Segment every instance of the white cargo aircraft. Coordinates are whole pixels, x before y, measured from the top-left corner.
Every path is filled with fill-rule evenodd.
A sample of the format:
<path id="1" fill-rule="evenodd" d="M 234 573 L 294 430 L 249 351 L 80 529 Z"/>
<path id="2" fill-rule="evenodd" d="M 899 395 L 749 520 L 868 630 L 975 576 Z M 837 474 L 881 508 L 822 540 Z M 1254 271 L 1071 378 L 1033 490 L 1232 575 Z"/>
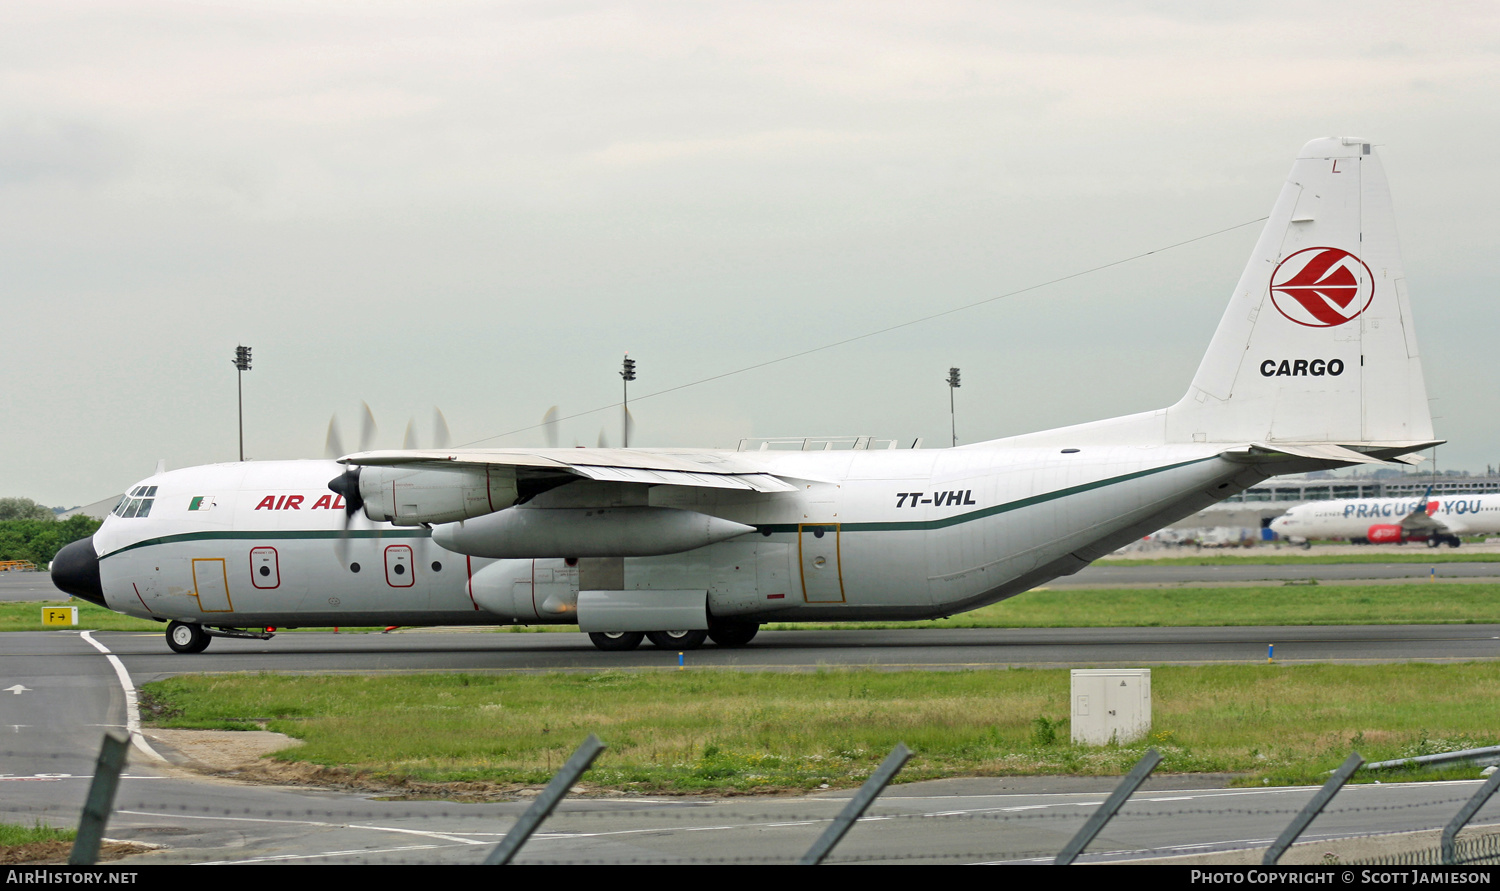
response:
<path id="1" fill-rule="evenodd" d="M 1185 397 L 1166 409 L 949 449 L 725 452 L 693 449 L 543 449 L 366 451 L 338 460 L 219 464 L 157 474 L 137 484 L 93 537 L 63 549 L 52 568 L 58 588 L 118 611 L 167 623 L 167 642 L 178 652 L 199 652 L 214 635 L 265 638 L 269 626 L 578 624 L 601 650 L 631 649 L 646 636 L 663 647 L 746 644 L 764 621 L 922 620 L 977 609 L 1075 571 L 1120 546 L 1274 475 L 1406 458 L 1435 444 L 1384 172 L 1368 140 L 1325 137 L 1306 144 L 1292 170 Z"/>
<path id="2" fill-rule="evenodd" d="M 1358 499 L 1314 502 L 1293 507 L 1271 523 L 1271 529 L 1282 536 L 1299 540 L 1345 538 L 1360 543 L 1404 543 L 1408 541 L 1425 541 L 1430 548 L 1444 544 L 1458 548 L 1461 535 L 1500 534 L 1500 495 L 1463 494 L 1442 497 Z"/>

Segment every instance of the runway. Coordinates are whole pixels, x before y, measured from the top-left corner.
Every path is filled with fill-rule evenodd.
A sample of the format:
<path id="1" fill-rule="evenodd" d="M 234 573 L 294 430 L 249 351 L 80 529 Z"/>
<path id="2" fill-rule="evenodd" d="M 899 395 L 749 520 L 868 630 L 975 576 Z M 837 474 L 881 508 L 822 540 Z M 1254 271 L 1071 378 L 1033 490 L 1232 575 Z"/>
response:
<path id="1" fill-rule="evenodd" d="M 1172 628 L 948 629 L 764 631 L 746 648 L 722 648 L 710 645 L 682 655 L 686 669 L 809 671 L 830 667 L 872 667 L 886 670 L 1264 663 L 1271 644 L 1280 663 L 1325 662 L 1461 661 L 1500 658 L 1500 625 L 1393 625 Z M 96 632 L 141 683 L 178 673 L 268 671 L 301 673 L 449 671 L 503 672 L 635 670 L 678 670 L 678 652 L 645 645 L 632 652 L 608 653 L 594 649 L 584 634 L 565 632 L 511 633 L 416 630 L 387 634 L 281 633 L 270 641 L 215 639 L 205 653 L 183 656 L 169 651 L 160 633 Z"/>
<path id="2" fill-rule="evenodd" d="M 0 820 L 71 825 L 81 809 L 102 732 L 125 723 L 125 694 L 108 659 L 116 653 L 134 683 L 182 670 L 405 671 L 461 664 L 468 670 L 537 670 L 553 659 L 583 670 L 616 667 L 674 670 L 675 655 L 645 650 L 630 654 L 598 654 L 577 634 L 288 635 L 269 642 L 216 641 L 231 645 L 195 656 L 168 655 L 156 635 L 92 632 L 108 655 L 76 631 L 6 634 L 0 697 Z M 347 791 L 245 785 L 195 777 L 134 750 L 108 836 L 165 846 L 121 863 L 478 864 L 529 803 L 464 804 L 441 801 L 381 801 Z M 523 852 L 519 863 L 791 863 L 807 850 L 851 794 L 832 792 L 792 797 L 571 797 Z M 1115 778 L 997 777 L 915 783 L 890 789 L 838 850 L 834 862 L 925 863 L 1047 863 L 1102 801 Z M 1084 863 L 1229 852 L 1266 845 L 1313 793 L 1311 788 L 1225 789 L 1225 778 L 1170 774 L 1170 760 L 1093 845 Z M 1349 836 L 1365 837 L 1441 826 L 1473 791 L 1477 783 L 1368 785 L 1346 790 L 1308 835 L 1314 860 Z M 837 664 L 877 664 L 868 657 L 895 652 L 977 651 L 994 637 L 966 630 L 920 641 L 932 632 L 776 633 L 763 646 L 730 652 L 736 667 L 816 668 L 820 660 L 856 655 Z M 1463 626 L 1468 635 L 1430 628 L 1353 629 L 1341 643 L 1379 650 L 1388 658 L 1410 646 L 1464 648 L 1469 657 L 1495 658 L 1499 627 Z M 1146 629 L 1136 640 L 1065 630 L 1047 633 L 1086 653 L 1106 654 L 1119 646 L 1226 646 L 1225 637 L 1196 639 L 1195 629 Z M 1292 648 L 1328 646 L 1327 629 L 1303 629 Z M 1271 630 L 1244 628 L 1244 647 Z"/>

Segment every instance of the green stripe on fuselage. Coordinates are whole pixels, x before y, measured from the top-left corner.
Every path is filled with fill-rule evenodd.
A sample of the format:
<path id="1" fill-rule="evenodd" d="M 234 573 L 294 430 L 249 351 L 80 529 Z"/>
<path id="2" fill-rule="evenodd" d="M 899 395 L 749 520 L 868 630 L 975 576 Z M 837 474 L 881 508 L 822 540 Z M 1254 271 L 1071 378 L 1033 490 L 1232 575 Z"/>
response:
<path id="1" fill-rule="evenodd" d="M 100 559 L 135 549 L 159 545 L 193 541 L 238 540 L 268 541 L 273 540 L 338 540 L 346 536 L 342 530 L 247 530 L 243 531 L 215 531 L 186 533 L 143 540 L 101 555 Z M 351 530 L 347 533 L 348 539 L 411 538 L 430 538 L 430 530 L 423 528 L 413 529 Z"/>
<path id="2" fill-rule="evenodd" d="M 1216 455 L 1205 458 L 1197 459 L 1145 470 L 1028 497 L 1002 504 L 933 520 L 850 523 L 840 525 L 840 532 L 911 531 L 924 531 L 944 528 L 987 518 L 992 516 L 1080 493 L 1215 459 Z M 800 524 L 763 524 L 756 528 L 763 533 L 797 533 Z M 812 525 L 829 525 L 821 523 Z"/>

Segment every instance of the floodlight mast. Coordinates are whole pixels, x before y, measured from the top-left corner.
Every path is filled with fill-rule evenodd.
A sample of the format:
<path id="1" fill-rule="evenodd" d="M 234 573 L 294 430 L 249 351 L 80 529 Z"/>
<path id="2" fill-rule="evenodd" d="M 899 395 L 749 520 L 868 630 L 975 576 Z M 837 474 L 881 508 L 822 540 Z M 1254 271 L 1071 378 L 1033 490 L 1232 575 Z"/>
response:
<path id="1" fill-rule="evenodd" d="M 635 368 L 636 364 L 635 360 L 630 359 L 627 352 L 623 360 L 622 369 L 619 373 L 622 378 L 623 395 L 622 400 L 622 447 L 629 448 L 630 421 L 628 409 L 628 383 L 636 379 Z"/>
<path id="2" fill-rule="evenodd" d="M 956 434 L 956 419 L 954 397 L 954 392 L 960 385 L 960 369 L 957 367 L 950 367 L 949 374 L 946 382 L 950 388 L 950 421 L 952 436 L 952 444 L 955 448 L 957 443 Z"/>
<path id="3" fill-rule="evenodd" d="M 244 462 L 243 427 L 243 390 L 242 385 L 243 373 L 251 369 L 251 348 L 243 345 L 237 345 L 232 363 L 237 370 L 238 408 L 239 422 L 239 461 Z"/>

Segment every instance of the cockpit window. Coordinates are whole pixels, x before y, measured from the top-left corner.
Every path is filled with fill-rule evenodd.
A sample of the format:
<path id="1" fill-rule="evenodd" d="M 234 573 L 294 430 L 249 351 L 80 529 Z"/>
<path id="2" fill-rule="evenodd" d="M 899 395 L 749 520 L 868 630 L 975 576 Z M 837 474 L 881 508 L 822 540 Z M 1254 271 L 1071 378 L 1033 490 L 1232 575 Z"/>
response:
<path id="1" fill-rule="evenodd" d="M 122 518 L 140 518 L 148 516 L 153 505 L 157 487 L 137 486 L 130 493 L 123 497 L 112 513 Z"/>

